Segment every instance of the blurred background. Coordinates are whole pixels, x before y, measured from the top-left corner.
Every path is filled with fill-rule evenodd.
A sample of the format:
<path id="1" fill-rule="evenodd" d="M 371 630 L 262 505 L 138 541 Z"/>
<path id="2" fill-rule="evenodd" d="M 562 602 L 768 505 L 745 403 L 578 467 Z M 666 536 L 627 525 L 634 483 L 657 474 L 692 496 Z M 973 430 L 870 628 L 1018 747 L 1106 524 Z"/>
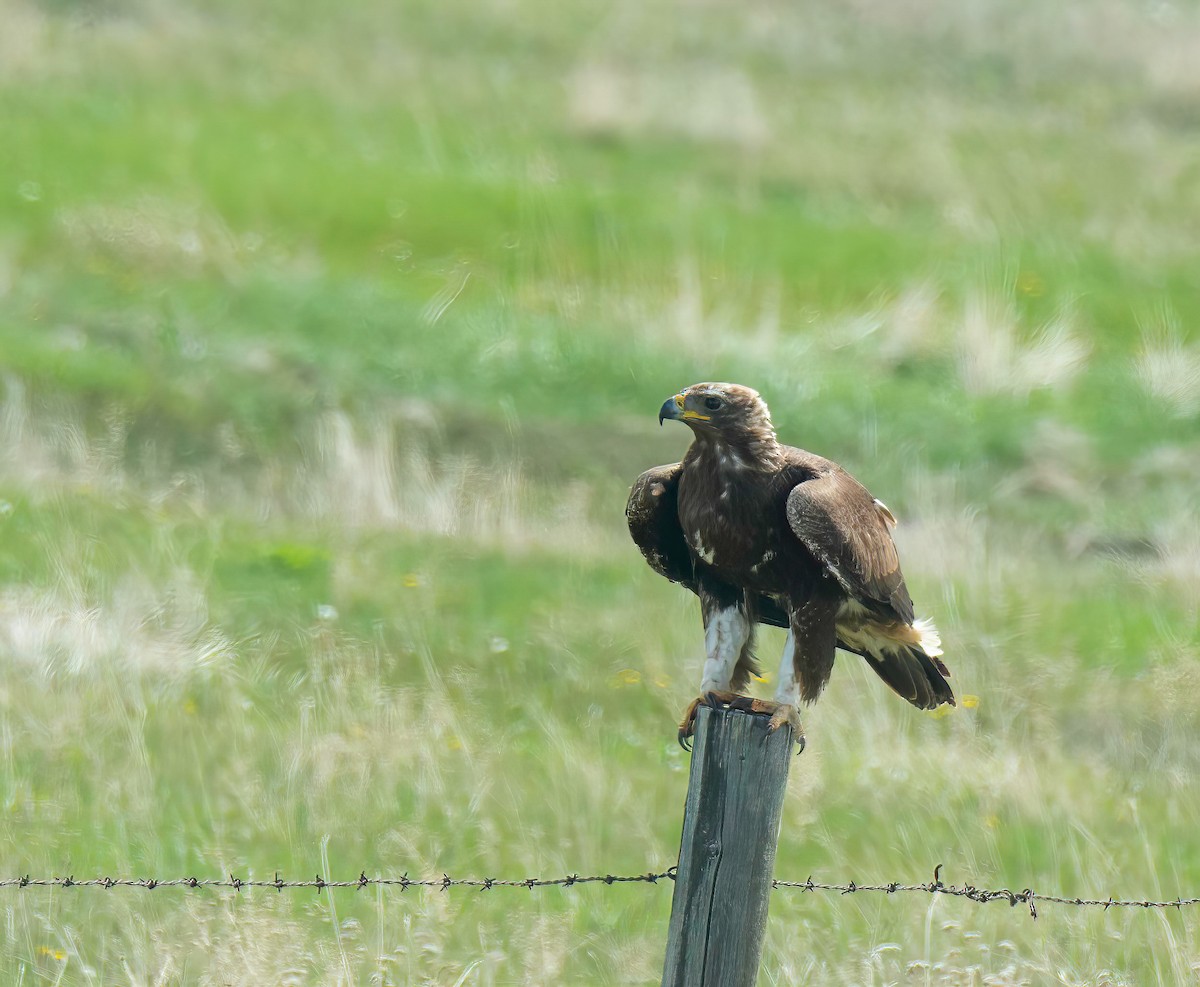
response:
<path id="1" fill-rule="evenodd" d="M 1200 894 L 1200 529 L 1195 510 L 1200 471 L 1200 8 L 1191 0 L 937 0 L 816 2 L 447 0 L 377 3 L 0 0 L 0 873 L 45 876 L 213 877 L 524 876 L 658 871 L 675 862 L 688 759 L 675 744 L 675 718 L 698 684 L 704 649 L 696 600 L 652 574 L 625 533 L 623 500 L 638 472 L 682 456 L 688 430 L 655 425 L 661 401 L 695 380 L 737 380 L 763 392 L 784 440 L 841 461 L 888 503 L 917 609 L 938 621 L 961 707 L 924 714 L 893 697 L 855 656 L 841 656 L 828 692 L 806 716 L 809 748 L 792 768 L 776 876 L 833 881 L 943 881 L 1104 897 Z M 657 984 L 671 889 L 630 884 L 514 893 L 3 891 L 0 980 L 26 984 Z M 1130 910 L 1085 915 L 1047 905 L 1036 925 L 1021 910 L 954 900 L 775 894 L 760 984 L 1124 984 L 1197 982 L 1200 942 L 1194 916 Z M 760 649 L 772 669 L 783 637 L 769 632 Z"/>

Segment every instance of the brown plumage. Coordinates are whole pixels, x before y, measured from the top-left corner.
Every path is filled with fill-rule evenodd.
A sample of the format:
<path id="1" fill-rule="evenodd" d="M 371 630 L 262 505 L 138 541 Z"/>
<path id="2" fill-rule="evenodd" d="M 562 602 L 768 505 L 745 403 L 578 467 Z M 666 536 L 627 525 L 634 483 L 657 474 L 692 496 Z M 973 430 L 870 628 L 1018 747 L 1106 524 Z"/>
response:
<path id="1" fill-rule="evenodd" d="M 681 420 L 692 427 L 695 437 L 682 462 L 649 470 L 635 481 L 626 510 L 630 532 L 653 569 L 699 595 L 706 632 L 707 659 L 700 693 L 742 691 L 757 668 L 753 652 L 753 626 L 759 622 L 787 628 L 790 635 L 781 666 L 775 725 L 787 721 L 800 728 L 794 709 L 798 700 L 814 701 L 829 680 L 837 647 L 860 654 L 892 689 L 919 708 L 955 703 L 932 623 L 916 620 L 889 528 L 896 523 L 889 510 L 835 462 L 778 442 L 766 405 L 754 390 L 734 384 L 702 383 L 691 386 L 665 403 L 659 417 Z"/>

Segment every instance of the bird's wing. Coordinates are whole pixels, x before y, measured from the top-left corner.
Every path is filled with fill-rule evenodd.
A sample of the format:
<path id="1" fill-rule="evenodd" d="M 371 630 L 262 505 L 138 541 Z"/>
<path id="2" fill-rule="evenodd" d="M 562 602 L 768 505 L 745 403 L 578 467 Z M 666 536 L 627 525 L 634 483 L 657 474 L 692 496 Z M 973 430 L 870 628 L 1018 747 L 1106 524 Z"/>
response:
<path id="1" fill-rule="evenodd" d="M 845 471 L 835 467 L 797 484 L 787 496 L 787 517 L 791 529 L 801 541 L 828 569 L 850 595 L 870 609 L 908 624 L 914 620 L 913 605 L 904 582 L 895 545 L 888 527 L 895 522 L 889 511 Z"/>
<path id="2" fill-rule="evenodd" d="M 742 592 L 720 579 L 708 564 L 695 557 L 687 545 L 678 515 L 678 484 L 682 465 L 677 463 L 653 468 L 640 475 L 633 485 L 626 507 L 626 517 L 631 536 L 652 569 L 671 581 L 679 583 L 698 595 L 705 593 L 718 598 Z M 781 627 L 788 627 L 788 615 L 776 601 L 762 594 L 751 594 L 755 598 L 747 601 L 759 622 Z"/>
<path id="3" fill-rule="evenodd" d="M 693 563 L 678 516 L 677 499 L 681 462 L 652 468 L 641 474 L 633 485 L 626 507 L 626 517 L 631 536 L 652 568 L 661 575 L 674 582 L 687 583 L 693 577 Z"/>

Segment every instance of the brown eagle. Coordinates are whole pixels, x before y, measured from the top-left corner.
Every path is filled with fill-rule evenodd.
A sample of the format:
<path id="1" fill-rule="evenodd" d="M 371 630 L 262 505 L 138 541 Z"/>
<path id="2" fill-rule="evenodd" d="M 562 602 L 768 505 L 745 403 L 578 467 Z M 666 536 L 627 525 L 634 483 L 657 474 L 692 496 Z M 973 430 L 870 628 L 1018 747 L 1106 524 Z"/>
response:
<path id="1" fill-rule="evenodd" d="M 695 436 L 682 462 L 647 470 L 633 485 L 626 512 L 631 535 L 653 570 L 699 595 L 705 632 L 706 657 L 699 697 L 688 705 L 678 734 L 686 747 L 698 702 L 733 702 L 759 668 L 753 650 L 756 622 L 788 629 L 774 702 L 753 705 L 772 712 L 771 729 L 788 722 L 802 747 L 804 739 L 796 706 L 815 700 L 829 680 L 837 647 L 860 655 L 894 691 L 920 709 L 955 703 L 935 628 L 929 620 L 916 620 L 890 529 L 896 522 L 888 508 L 839 465 L 809 452 L 779 443 L 766 404 L 755 390 L 730 383 L 697 383 L 664 402 L 658 418 L 684 421 Z"/>

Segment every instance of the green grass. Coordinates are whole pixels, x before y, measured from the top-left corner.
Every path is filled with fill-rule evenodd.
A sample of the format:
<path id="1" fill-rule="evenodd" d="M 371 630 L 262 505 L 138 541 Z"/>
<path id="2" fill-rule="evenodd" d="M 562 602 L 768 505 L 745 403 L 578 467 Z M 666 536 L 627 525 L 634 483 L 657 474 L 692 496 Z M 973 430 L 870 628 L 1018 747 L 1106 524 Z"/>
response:
<path id="1" fill-rule="evenodd" d="M 0 662 L 0 872 L 11 875 L 310 877 L 643 873 L 674 861 L 688 760 L 674 743 L 674 719 L 697 686 L 702 647 L 696 604 L 646 569 L 623 531 L 623 497 L 638 471 L 681 455 L 687 433 L 654 425 L 662 398 L 698 379 L 740 380 L 762 390 L 784 439 L 841 460 L 897 512 L 904 568 L 920 610 L 938 620 L 958 692 L 979 702 L 937 718 L 904 707 L 848 655 L 806 720 L 810 747 L 792 771 L 776 870 L 785 879 L 924 882 L 940 862 L 946 881 L 1082 895 L 1188 896 L 1200 888 L 1195 732 L 1200 723 L 1200 536 L 1192 507 L 1200 472 L 1200 312 L 1190 48 L 1200 27 L 1190 7 L 1156 21 L 1136 5 L 1023 7 L 986 0 L 905 11 L 813 5 L 363 4 L 334 16 L 322 4 L 186 5 L 135 0 L 108 8 L 17 4 L 0 48 Z M 0 980 L 24 984 L 656 984 L 670 888 L 633 885 L 515 893 L 7 891 Z M 1038 923 L 1000 904 L 810 895 L 776 892 L 760 984 L 1186 983 L 1200 966 L 1200 943 L 1188 914 L 1042 909 Z M 768 632 L 760 650 L 771 668 L 783 640 Z"/>

